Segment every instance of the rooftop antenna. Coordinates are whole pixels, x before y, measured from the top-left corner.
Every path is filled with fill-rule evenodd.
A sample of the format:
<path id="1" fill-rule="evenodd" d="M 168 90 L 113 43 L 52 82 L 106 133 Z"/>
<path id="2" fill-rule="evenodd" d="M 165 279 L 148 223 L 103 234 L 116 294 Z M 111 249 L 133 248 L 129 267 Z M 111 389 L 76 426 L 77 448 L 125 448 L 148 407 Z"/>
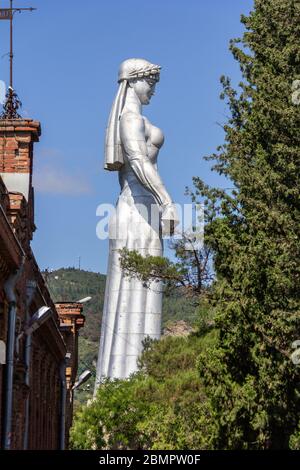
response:
<path id="1" fill-rule="evenodd" d="M 31 7 L 27 8 L 13 8 L 13 0 L 10 0 L 10 8 L 0 8 L 0 20 L 10 20 L 10 52 L 9 56 L 10 60 L 10 80 L 8 90 L 6 94 L 6 98 L 3 107 L 4 110 L 0 117 L 3 119 L 18 119 L 22 117 L 18 114 L 18 110 L 22 105 L 22 104 L 17 94 L 14 90 L 13 85 L 13 60 L 14 56 L 13 51 L 13 21 L 15 13 L 17 12 L 21 13 L 23 11 L 32 11 L 37 9 Z"/>

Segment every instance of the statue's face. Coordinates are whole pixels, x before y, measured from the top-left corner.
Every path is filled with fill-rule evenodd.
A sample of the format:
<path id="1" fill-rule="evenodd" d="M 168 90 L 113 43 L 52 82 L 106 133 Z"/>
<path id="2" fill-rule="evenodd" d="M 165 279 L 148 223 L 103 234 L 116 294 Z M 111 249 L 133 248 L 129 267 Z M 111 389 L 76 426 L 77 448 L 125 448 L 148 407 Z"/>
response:
<path id="1" fill-rule="evenodd" d="M 132 82 L 132 86 L 142 105 L 146 105 L 150 103 L 151 98 L 154 94 L 156 84 L 156 80 L 148 78 L 143 78 L 145 79 L 138 79 Z"/>

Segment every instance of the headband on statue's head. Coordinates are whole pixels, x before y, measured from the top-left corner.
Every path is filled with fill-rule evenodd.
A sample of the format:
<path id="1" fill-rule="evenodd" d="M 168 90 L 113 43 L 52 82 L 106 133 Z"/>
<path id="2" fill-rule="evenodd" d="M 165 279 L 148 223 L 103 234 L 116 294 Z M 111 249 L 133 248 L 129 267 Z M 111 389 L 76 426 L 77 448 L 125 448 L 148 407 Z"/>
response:
<path id="1" fill-rule="evenodd" d="M 119 84 L 122 80 L 131 80 L 145 78 L 155 79 L 153 80 L 159 81 L 159 76 L 161 67 L 157 65 L 151 63 L 142 59 L 130 59 L 123 62 L 120 67 L 119 72 L 119 76 L 118 80 Z"/>
<path id="2" fill-rule="evenodd" d="M 125 103 L 128 81 L 138 79 L 149 79 L 159 81 L 159 76 L 161 67 L 151 63 L 143 59 L 127 59 L 120 65 L 118 78 L 119 88 L 112 107 L 106 132 L 105 147 L 105 156 L 104 169 L 112 171 L 117 171 L 121 169 L 124 163 L 123 154 L 121 144 L 119 127 L 120 117 Z"/>

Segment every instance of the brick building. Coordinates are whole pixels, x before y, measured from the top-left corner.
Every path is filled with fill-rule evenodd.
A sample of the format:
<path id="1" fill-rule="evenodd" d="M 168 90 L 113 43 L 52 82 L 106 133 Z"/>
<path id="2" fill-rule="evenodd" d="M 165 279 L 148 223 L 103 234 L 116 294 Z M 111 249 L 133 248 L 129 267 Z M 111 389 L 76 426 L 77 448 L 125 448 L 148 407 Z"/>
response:
<path id="1" fill-rule="evenodd" d="M 84 326 L 85 318 L 82 313 L 83 308 L 83 304 L 74 302 L 63 302 L 55 304 L 60 320 L 60 327 L 63 332 L 67 350 L 71 355 L 66 364 L 66 419 L 65 423 L 66 427 L 66 446 L 68 446 L 68 438 L 69 434 L 68 431 L 72 425 L 73 409 L 73 392 L 72 388 L 76 380 L 78 360 L 78 330 Z"/>
<path id="2" fill-rule="evenodd" d="M 78 359 L 78 331 L 85 324 L 81 304 L 73 303 L 55 305 L 51 299 L 50 295 L 32 252 L 30 244 L 35 229 L 34 218 L 34 193 L 32 183 L 33 146 L 40 138 L 40 123 L 29 119 L 0 119 L 0 428 L 1 448 L 12 449 L 55 449 L 64 448 L 68 440 L 69 429 L 72 421 L 73 405 L 72 388 L 76 378 Z"/>

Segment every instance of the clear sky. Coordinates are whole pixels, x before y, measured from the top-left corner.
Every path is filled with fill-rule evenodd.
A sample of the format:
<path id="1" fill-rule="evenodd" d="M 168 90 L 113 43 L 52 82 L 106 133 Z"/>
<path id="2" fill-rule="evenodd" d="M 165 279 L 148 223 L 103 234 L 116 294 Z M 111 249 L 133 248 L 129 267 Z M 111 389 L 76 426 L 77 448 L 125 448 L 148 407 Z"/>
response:
<path id="1" fill-rule="evenodd" d="M 33 249 L 41 269 L 77 266 L 80 255 L 82 269 L 106 273 L 108 243 L 96 238 L 96 208 L 101 203 L 115 203 L 119 193 L 117 173 L 103 170 L 104 133 L 109 113 L 117 88 L 117 74 L 119 65 L 125 58 L 142 57 L 162 66 L 161 78 L 150 106 L 144 107 L 144 114 L 165 133 L 165 143 L 159 157 L 159 171 L 169 192 L 177 203 L 189 202 L 184 195 L 185 186 L 191 186 L 192 176 L 199 175 L 210 185 L 223 185 L 224 181 L 210 171 L 210 165 L 202 159 L 223 142 L 223 132 L 218 123 L 224 123 L 228 114 L 225 103 L 219 99 L 221 88 L 219 79 L 222 74 L 229 75 L 236 85 L 240 79 L 239 67 L 228 50 L 229 39 L 241 35 L 244 26 L 240 24 L 240 14 L 249 12 L 253 4 L 251 0 L 27 0 L 14 0 L 14 7 L 38 7 L 34 13 L 25 12 L 15 17 L 15 88 L 23 103 L 23 116 L 40 120 L 43 129 L 40 143 L 36 144 L 34 160 L 35 214 L 37 229 L 34 238 Z M 9 22 L 0 21 L 0 79 L 8 81 Z M 1 8 L 9 6 L 9 0 L 0 0 Z"/>

